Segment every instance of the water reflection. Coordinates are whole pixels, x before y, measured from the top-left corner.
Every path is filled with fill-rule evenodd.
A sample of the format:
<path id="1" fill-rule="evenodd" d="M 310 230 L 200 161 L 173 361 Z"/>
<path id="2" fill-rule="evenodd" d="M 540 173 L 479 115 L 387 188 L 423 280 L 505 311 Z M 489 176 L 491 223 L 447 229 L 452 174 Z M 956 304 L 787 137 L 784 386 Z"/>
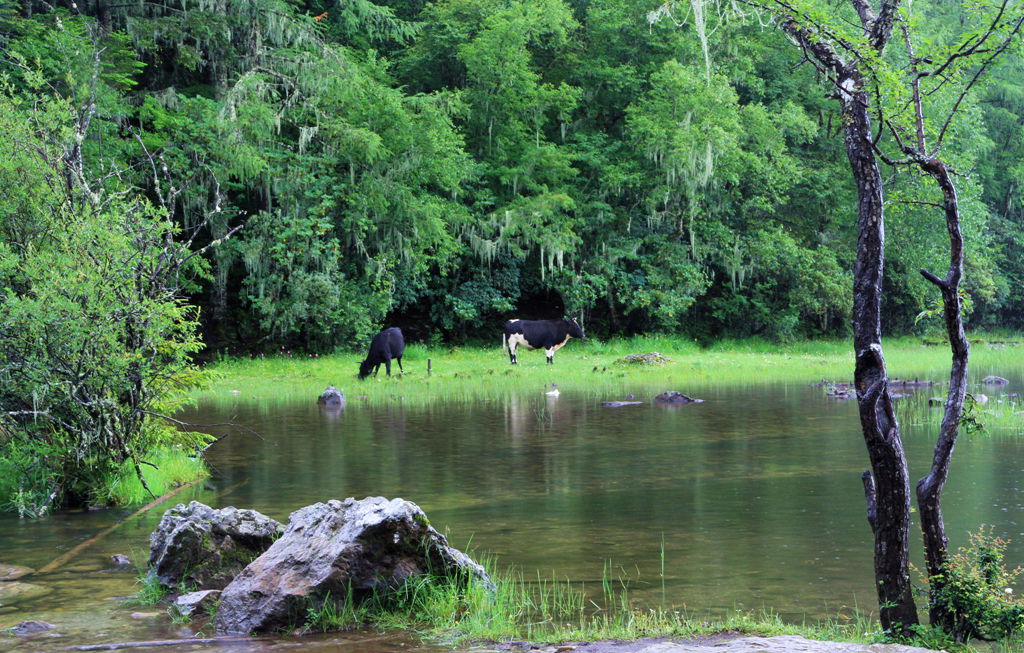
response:
<path id="1" fill-rule="evenodd" d="M 597 594 L 607 569 L 626 583 L 635 604 L 683 609 L 697 616 L 767 606 L 794 620 L 833 614 L 844 605 L 874 606 L 870 541 L 859 476 L 867 464 L 854 402 L 828 400 L 820 387 L 779 385 L 748 388 L 679 388 L 706 401 L 702 404 L 665 407 L 648 402 L 663 387 L 629 388 L 645 405 L 606 409 L 599 402 L 625 396 L 596 397 L 584 389 L 561 386 L 558 398 L 538 394 L 472 404 L 440 404 L 412 409 L 399 403 L 373 408 L 351 396 L 344 410 L 328 411 L 310 402 L 230 401 L 202 404 L 184 418 L 198 423 L 237 422 L 256 429 L 262 437 L 234 430 L 210 449 L 211 484 L 181 498 L 256 509 L 283 521 L 291 511 L 313 502 L 350 496 L 399 496 L 418 503 L 456 546 L 493 554 L 527 574 L 570 580 Z M 109 555 L 126 552 L 139 564 L 147 557 L 147 538 L 160 514 L 155 513 L 128 522 L 57 573 L 33 580 L 52 589 L 50 595 L 0 607 L 0 628 L 30 617 L 57 621 L 102 604 L 111 630 L 130 622 L 133 637 L 155 638 L 166 620 L 131 620 L 131 609 L 101 599 L 132 593 L 132 574 L 110 569 Z M 945 497 L 945 512 L 954 546 L 980 523 L 995 523 L 997 532 L 1016 538 L 1008 555 L 1011 566 L 1022 561 L 1024 535 L 1020 437 L 966 437 L 959 446 Z M 64 551 L 127 515 L 127 511 L 65 514 L 31 522 L 0 516 L 0 563 L 41 567 Z M 926 472 L 935 429 L 927 420 L 927 391 L 918 391 L 898 402 L 914 479 Z"/>

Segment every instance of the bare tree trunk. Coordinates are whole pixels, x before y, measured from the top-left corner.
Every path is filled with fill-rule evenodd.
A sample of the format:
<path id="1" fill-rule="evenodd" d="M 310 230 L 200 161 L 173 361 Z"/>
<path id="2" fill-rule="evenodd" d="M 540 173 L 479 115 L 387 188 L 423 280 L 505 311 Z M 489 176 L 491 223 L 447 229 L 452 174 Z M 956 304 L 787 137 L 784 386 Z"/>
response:
<path id="1" fill-rule="evenodd" d="M 952 353 L 950 381 L 945 410 L 929 473 L 918 482 L 916 489 L 920 515 L 928 575 L 932 593 L 942 589 L 942 570 L 947 561 L 948 540 L 945 531 L 941 508 L 941 493 L 947 478 L 956 440 L 966 392 L 968 372 L 969 345 L 963 327 L 959 286 L 963 271 L 963 244 L 957 194 L 948 169 L 941 160 L 932 159 L 921 162 L 922 169 L 936 180 L 943 193 L 945 215 L 950 241 L 950 263 L 947 278 L 941 279 L 922 269 L 921 273 L 941 290 L 944 309 L 944 319 Z M 932 624 L 953 633 L 960 639 L 973 633 L 957 633 L 954 615 L 932 602 L 929 616 Z"/>
<path id="2" fill-rule="evenodd" d="M 848 66 L 839 80 L 839 87 L 847 90 L 841 96 L 844 125 L 844 141 L 858 191 L 858 245 L 854 276 L 854 300 L 853 317 L 855 356 L 855 383 L 862 429 L 871 464 L 871 472 L 864 477 L 869 520 L 874 534 L 874 563 L 881 624 L 885 630 L 896 636 L 904 635 L 919 621 L 909 579 L 909 551 L 910 493 L 909 473 L 889 390 L 881 339 L 881 306 L 884 253 L 884 220 L 882 179 L 873 148 L 867 96 L 860 73 Z"/>

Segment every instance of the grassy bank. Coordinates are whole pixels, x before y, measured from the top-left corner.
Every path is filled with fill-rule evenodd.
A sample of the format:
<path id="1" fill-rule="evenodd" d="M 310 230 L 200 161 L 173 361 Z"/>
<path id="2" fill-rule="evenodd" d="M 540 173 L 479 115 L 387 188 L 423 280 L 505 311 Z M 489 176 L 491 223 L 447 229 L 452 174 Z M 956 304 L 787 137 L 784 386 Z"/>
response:
<path id="1" fill-rule="evenodd" d="M 318 601 L 309 605 L 304 631 L 330 631 L 357 628 L 399 629 L 417 632 L 422 636 L 457 647 L 484 642 L 525 641 L 535 643 L 552 643 L 668 637 L 683 640 L 722 633 L 738 633 L 761 636 L 796 635 L 819 640 L 867 643 L 887 641 L 872 616 L 853 610 L 814 623 L 788 624 L 768 610 L 760 613 L 738 611 L 724 618 L 688 614 L 685 610 L 639 609 L 632 606 L 625 586 L 609 579 L 603 580 L 600 605 L 587 598 L 584 588 L 567 582 L 527 579 L 511 570 L 497 573 L 488 564 L 494 584 L 491 588 L 478 581 L 457 582 L 429 577 L 416 577 L 385 599 L 374 596 L 357 604 L 350 596 Z M 910 644 L 955 652 L 974 650 L 924 626 Z M 1002 653 L 1017 650 L 1018 642 L 1002 642 L 984 650 Z"/>
<path id="2" fill-rule="evenodd" d="M 410 344 L 403 362 L 405 373 L 401 375 L 393 364 L 393 378 L 386 378 L 382 367 L 379 377 L 358 381 L 356 375 L 361 354 L 342 354 L 314 357 L 293 355 L 289 352 L 258 358 L 226 358 L 208 366 L 214 380 L 209 390 L 195 396 L 213 400 L 254 399 L 291 399 L 317 396 L 328 384 L 344 390 L 349 404 L 402 402 L 414 406 L 441 400 L 480 400 L 547 391 L 554 382 L 560 391 L 611 398 L 616 393 L 648 388 L 655 392 L 672 389 L 688 394 L 711 385 L 733 385 L 851 379 L 853 366 L 852 344 L 848 341 L 818 341 L 781 345 L 754 340 L 722 342 L 705 349 L 693 342 L 670 337 L 642 337 L 603 342 L 594 339 L 572 340 L 555 355 L 555 365 L 546 365 L 543 351 L 521 352 L 518 366 L 511 366 L 499 346 L 430 348 Z M 919 338 L 897 338 L 884 343 L 891 378 L 927 378 L 940 382 L 948 376 L 950 353 L 946 345 L 926 343 Z M 972 370 L 1012 370 L 1024 365 L 1024 343 L 1000 338 L 1000 344 L 975 343 L 972 350 Z M 671 359 L 661 365 L 628 364 L 622 359 L 631 353 L 659 352 Z"/>

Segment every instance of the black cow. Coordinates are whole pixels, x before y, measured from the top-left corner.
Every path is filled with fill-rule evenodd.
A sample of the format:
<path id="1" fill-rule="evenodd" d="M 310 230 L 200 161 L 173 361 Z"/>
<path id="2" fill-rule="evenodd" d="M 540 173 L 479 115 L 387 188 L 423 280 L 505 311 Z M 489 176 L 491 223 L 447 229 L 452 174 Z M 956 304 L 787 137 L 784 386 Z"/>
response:
<path id="1" fill-rule="evenodd" d="M 404 351 L 405 344 L 403 335 L 400 329 L 396 327 L 391 327 L 380 332 L 372 339 L 367 357 L 360 364 L 358 379 L 363 379 L 370 375 L 371 369 L 375 378 L 381 364 L 386 366 L 387 376 L 391 375 L 391 359 L 397 360 L 400 370 L 404 373 L 401 361 Z"/>
<path id="2" fill-rule="evenodd" d="M 507 320 L 504 326 L 503 349 L 507 346 L 512 364 L 517 364 L 516 347 L 522 345 L 530 349 L 545 349 L 548 364 L 553 364 L 554 353 L 566 343 L 570 337 L 584 338 L 584 332 L 581 326 L 573 319 L 562 319 L 533 321 L 517 319 Z"/>

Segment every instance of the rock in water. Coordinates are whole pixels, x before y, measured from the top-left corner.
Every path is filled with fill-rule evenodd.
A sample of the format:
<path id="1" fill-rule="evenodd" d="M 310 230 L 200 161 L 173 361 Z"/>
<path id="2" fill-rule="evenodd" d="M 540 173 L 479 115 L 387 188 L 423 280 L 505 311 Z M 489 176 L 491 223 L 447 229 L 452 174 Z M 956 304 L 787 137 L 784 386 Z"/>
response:
<path id="1" fill-rule="evenodd" d="M 993 376 L 988 376 L 982 379 L 982 384 L 995 385 L 1006 385 L 1010 383 L 1009 380 L 1002 377 L 991 375 Z"/>
<path id="2" fill-rule="evenodd" d="M 362 500 L 349 499 L 311 505 L 292 513 L 286 532 L 263 554 L 242 571 L 223 591 L 217 618 L 218 630 L 239 633 L 267 632 L 299 625 L 309 606 L 328 597 L 344 597 L 351 586 L 354 598 L 396 587 L 412 576 L 426 573 L 457 578 L 474 577 L 491 584 L 483 568 L 461 552 L 448 546 L 445 537 L 432 528 L 422 510 L 411 501 L 369 497 Z"/>
<path id="3" fill-rule="evenodd" d="M 656 396 L 654 401 L 662 403 L 684 404 L 695 403 L 703 403 L 704 400 L 692 398 L 686 395 L 676 391 L 666 391 Z"/>
<path id="4" fill-rule="evenodd" d="M 174 587 L 184 583 L 207 589 L 222 589 L 251 561 L 267 550 L 284 529 L 282 524 L 253 510 L 240 510 L 231 506 L 217 510 L 193 500 L 187 507 L 181 504 L 165 513 L 160 523 L 151 536 L 151 551 L 148 564 L 150 571 L 163 584 Z"/>
<path id="5" fill-rule="evenodd" d="M 55 625 L 39 620 L 30 620 L 26 621 L 23 621 L 7 631 L 15 635 L 25 635 L 54 629 Z"/>
<path id="6" fill-rule="evenodd" d="M 208 609 L 212 606 L 216 606 L 220 596 L 221 590 L 204 590 L 180 595 L 175 601 L 173 605 L 174 608 L 181 617 L 191 618 L 200 612 Z"/>
<path id="7" fill-rule="evenodd" d="M 333 386 L 328 386 L 318 398 L 318 404 L 325 407 L 332 408 L 343 408 L 345 403 L 345 397 L 343 393 Z"/>

